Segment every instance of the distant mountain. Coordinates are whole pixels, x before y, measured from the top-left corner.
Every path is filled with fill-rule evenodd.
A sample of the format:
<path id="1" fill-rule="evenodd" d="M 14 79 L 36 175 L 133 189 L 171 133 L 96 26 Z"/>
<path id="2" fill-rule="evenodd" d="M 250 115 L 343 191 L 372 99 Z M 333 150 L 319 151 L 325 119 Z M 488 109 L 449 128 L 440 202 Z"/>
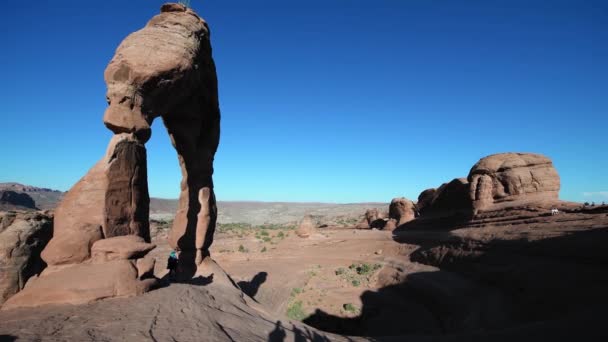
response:
<path id="1" fill-rule="evenodd" d="M 0 210 L 6 211 L 7 210 L 36 210 L 35 201 L 26 193 L 21 193 L 9 190 L 0 190 Z"/>
<path id="2" fill-rule="evenodd" d="M 63 192 L 46 188 L 43 188 L 11 182 L 6 183 L 0 183 L 0 191 L 10 191 L 19 194 L 25 194 L 32 198 L 35 204 L 32 208 L 27 207 L 25 208 L 33 209 L 37 208 L 43 210 L 54 209 L 63 196 Z"/>
<path id="3" fill-rule="evenodd" d="M 307 214 L 312 215 L 318 224 L 352 224 L 359 219 L 367 209 L 376 208 L 383 210 L 388 210 L 388 203 L 355 203 L 345 204 L 302 202 L 269 202 L 247 201 L 218 201 L 218 223 L 247 223 L 255 225 L 268 224 L 294 224 L 302 219 Z M 20 194 L 28 195 L 35 202 L 32 206 L 24 196 L 20 196 L 23 205 L 12 205 L 0 206 L 0 210 L 33 210 L 37 208 L 43 210 L 54 209 L 62 199 L 65 193 L 60 191 L 15 183 L 0 183 L 0 191 L 10 191 L 16 193 L 11 195 L 14 200 Z M 173 199 L 150 198 L 150 218 L 158 220 L 171 220 L 177 211 L 178 199 Z"/>

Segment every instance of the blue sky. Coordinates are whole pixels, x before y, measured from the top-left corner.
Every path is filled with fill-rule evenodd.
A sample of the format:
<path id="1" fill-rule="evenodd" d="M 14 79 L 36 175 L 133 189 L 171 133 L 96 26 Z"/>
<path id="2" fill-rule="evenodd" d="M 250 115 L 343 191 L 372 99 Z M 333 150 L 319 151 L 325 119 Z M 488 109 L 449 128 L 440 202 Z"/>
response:
<path id="1" fill-rule="evenodd" d="M 608 202 L 608 1 L 533 1 L 345 0 L 269 1 L 192 0 L 192 7 L 210 23 L 219 81 L 222 124 L 221 144 L 216 157 L 216 190 L 219 200 L 312 201 L 337 202 L 388 201 L 397 195 L 415 199 L 422 190 L 468 174 L 470 167 L 484 155 L 509 151 L 542 153 L 552 158 L 561 176 L 563 200 Z M 0 72 L 0 109 L 2 132 L 0 180 L 68 190 L 103 154 L 111 135 L 101 122 L 106 103 L 103 72 L 122 38 L 141 27 L 158 12 L 162 1 L 143 0 L 82 2 L 65 0 L 56 2 L 11 2 L 3 5 L 5 15 L 0 23 Z M 177 159 L 160 119 L 155 122 L 148 147 L 150 195 L 171 198 L 178 196 L 180 176 Z"/>

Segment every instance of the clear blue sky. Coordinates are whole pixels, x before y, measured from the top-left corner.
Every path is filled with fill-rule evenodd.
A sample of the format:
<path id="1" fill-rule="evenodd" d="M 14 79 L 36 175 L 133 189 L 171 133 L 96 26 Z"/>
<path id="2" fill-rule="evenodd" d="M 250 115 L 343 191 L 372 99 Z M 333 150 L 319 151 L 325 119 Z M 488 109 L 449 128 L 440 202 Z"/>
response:
<path id="1" fill-rule="evenodd" d="M 415 199 L 421 191 L 466 174 L 481 156 L 506 151 L 539 152 L 552 158 L 562 178 L 561 198 L 574 201 L 608 200 L 608 1 L 368 0 L 346 0 L 268 1 L 192 0 L 192 7 L 210 23 L 219 80 L 223 135 L 216 158 L 216 190 L 219 200 L 314 201 L 338 202 L 387 201 L 399 195 Z M 3 18 L 0 22 L 0 110 L 2 131 L 0 180 L 68 190 L 103 154 L 112 133 L 101 124 L 105 103 L 104 69 L 124 36 L 142 27 L 158 10 L 163 1 L 66 1 L 14 1 L 3 4 Z M 150 195 L 171 198 L 178 195 L 180 176 L 176 155 L 160 120 L 156 120 L 148 147 Z"/>

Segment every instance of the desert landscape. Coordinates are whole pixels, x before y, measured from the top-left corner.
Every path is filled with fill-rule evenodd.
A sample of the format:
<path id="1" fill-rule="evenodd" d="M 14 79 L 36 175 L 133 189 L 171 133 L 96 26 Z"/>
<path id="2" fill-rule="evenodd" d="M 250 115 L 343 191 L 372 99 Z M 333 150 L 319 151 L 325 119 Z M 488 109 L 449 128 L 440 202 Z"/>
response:
<path id="1" fill-rule="evenodd" d="M 487 154 L 470 166 L 468 174 L 442 174 L 444 182 L 422 191 L 416 198 L 394 197 L 379 201 L 348 203 L 281 201 L 228 201 L 216 199 L 216 155 L 221 154 L 220 103 L 216 66 L 212 51 L 209 24 L 185 2 L 164 4 L 146 25 L 125 37 L 104 70 L 107 104 L 102 120 L 110 135 L 104 155 L 66 192 L 4 179 L 0 186 L 0 341 L 573 341 L 607 341 L 608 333 L 603 325 L 608 298 L 608 204 L 586 203 L 559 198 L 564 184 L 556 163 L 545 154 L 517 150 Z M 155 118 L 163 122 L 178 157 L 182 180 L 178 199 L 150 197 L 148 151 Z"/>

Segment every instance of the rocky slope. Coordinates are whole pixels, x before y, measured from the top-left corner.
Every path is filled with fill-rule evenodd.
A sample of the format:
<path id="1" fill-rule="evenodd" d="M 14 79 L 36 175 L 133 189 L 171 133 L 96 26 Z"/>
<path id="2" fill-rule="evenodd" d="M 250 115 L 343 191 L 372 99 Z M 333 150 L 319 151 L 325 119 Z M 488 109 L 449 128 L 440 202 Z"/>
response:
<path id="1" fill-rule="evenodd" d="M 270 315 L 254 301 L 244 295 L 218 265 L 206 258 L 204 274 L 190 284 L 174 284 L 140 296 L 131 298 L 108 300 L 80 306 L 60 306 L 44 307 L 44 310 L 26 308 L 0 312 L 0 339 L 5 340 L 32 341 L 36 340 L 69 341 L 268 341 L 331 341 L 347 341 L 346 338 L 321 332 L 297 322 L 292 322 L 287 319 Z"/>

